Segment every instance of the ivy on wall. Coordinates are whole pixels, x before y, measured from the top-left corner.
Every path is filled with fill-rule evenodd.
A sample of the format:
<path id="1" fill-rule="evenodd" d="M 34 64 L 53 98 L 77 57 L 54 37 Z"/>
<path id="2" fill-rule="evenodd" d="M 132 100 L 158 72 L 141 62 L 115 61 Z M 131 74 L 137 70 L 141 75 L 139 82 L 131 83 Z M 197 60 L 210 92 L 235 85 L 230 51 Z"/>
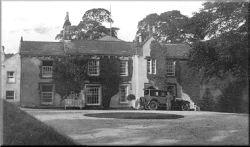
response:
<path id="1" fill-rule="evenodd" d="M 156 71 L 157 71 L 155 75 L 153 74 L 147 74 L 148 79 L 156 86 L 160 88 L 161 89 L 167 89 L 168 83 L 168 78 L 166 68 L 165 66 L 166 64 L 167 49 L 158 42 L 154 40 L 154 41 L 151 42 L 150 46 L 151 50 L 150 54 L 153 59 L 156 59 Z"/>
<path id="2" fill-rule="evenodd" d="M 71 93 L 72 91 L 76 93 L 79 93 L 84 86 L 84 82 L 87 78 L 88 80 L 87 69 L 87 65 L 89 57 L 87 56 L 63 56 L 65 57 L 55 58 L 54 57 L 53 64 L 53 81 L 55 85 L 55 89 L 57 93 L 61 95 L 63 99 Z"/>
<path id="3" fill-rule="evenodd" d="M 128 69 L 129 73 L 128 76 L 120 77 L 120 61 L 118 57 L 112 56 L 100 56 L 100 76 L 88 76 L 87 71 L 88 61 L 91 56 L 66 56 L 64 57 L 54 59 L 53 68 L 53 79 L 56 88 L 56 92 L 64 98 L 72 92 L 79 93 L 84 87 L 85 81 L 89 81 L 89 83 L 96 83 L 101 84 L 102 88 L 102 105 L 104 108 L 108 108 L 110 103 L 111 97 L 119 92 L 119 84 L 122 82 L 127 82 L 131 80 L 132 76 L 133 67 L 131 58 L 129 58 L 128 65 Z"/>

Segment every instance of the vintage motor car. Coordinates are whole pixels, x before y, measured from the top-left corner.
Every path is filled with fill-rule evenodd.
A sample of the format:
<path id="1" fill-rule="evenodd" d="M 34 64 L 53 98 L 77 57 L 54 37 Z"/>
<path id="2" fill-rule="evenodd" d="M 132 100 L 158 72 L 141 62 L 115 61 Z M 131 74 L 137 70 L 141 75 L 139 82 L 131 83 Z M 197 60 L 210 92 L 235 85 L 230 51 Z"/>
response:
<path id="1" fill-rule="evenodd" d="M 162 107 L 166 108 L 166 104 L 167 98 L 166 100 L 167 91 L 163 90 L 150 89 L 146 89 L 145 91 L 144 89 L 144 97 L 140 97 L 140 107 L 141 105 L 142 109 L 151 110 L 156 110 L 161 107 Z M 180 110 L 185 111 L 190 110 L 190 102 L 182 99 L 181 98 L 177 98 L 173 97 L 175 98 L 171 101 L 172 107 L 171 105 L 171 110 Z"/>

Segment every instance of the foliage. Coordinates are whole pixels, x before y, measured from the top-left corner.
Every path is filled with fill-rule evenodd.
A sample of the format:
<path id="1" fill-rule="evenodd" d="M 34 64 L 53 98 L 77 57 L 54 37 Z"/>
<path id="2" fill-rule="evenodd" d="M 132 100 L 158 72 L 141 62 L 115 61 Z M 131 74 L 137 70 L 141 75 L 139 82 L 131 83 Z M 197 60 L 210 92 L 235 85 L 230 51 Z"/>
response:
<path id="1" fill-rule="evenodd" d="M 200 12 L 194 14 L 194 16 L 192 19 L 193 23 L 192 25 L 198 29 L 200 28 L 201 29 L 197 32 L 204 38 L 206 36 L 211 38 L 215 38 L 227 32 L 233 31 L 246 32 L 248 28 L 248 3 L 243 1 L 239 2 L 228 1 L 224 2 L 207 2 L 203 4 L 203 10 L 202 8 Z"/>
<path id="2" fill-rule="evenodd" d="M 73 25 L 70 27 L 70 31 L 71 39 L 74 40 L 93 40 L 98 39 L 106 35 L 110 35 L 110 30 L 113 37 L 117 38 L 117 31 L 120 29 L 115 27 L 110 28 L 106 28 L 103 23 L 113 23 L 114 21 L 112 20 L 110 12 L 108 10 L 101 8 L 93 8 L 95 9 L 91 9 L 85 12 L 82 18 L 82 22 L 81 20 L 78 25 Z M 56 35 L 55 39 L 62 39 L 63 37 L 63 30 L 61 30 L 59 34 Z"/>
<path id="3" fill-rule="evenodd" d="M 110 103 L 111 97 L 119 92 L 119 85 L 121 81 L 124 82 L 130 81 L 132 77 L 132 63 L 130 58 L 129 62 L 129 73 L 128 77 L 120 77 L 120 62 L 119 58 L 112 56 L 111 57 L 105 56 L 100 57 L 100 76 L 88 76 L 87 71 L 87 63 L 91 56 L 64 56 L 66 57 L 56 58 L 54 60 L 53 82 L 55 83 L 56 91 L 59 94 L 64 98 L 69 95 L 72 91 L 78 93 L 84 88 L 84 84 L 88 81 L 91 83 L 100 83 L 102 87 L 102 104 L 104 108 L 108 108 Z"/>
<path id="4" fill-rule="evenodd" d="M 66 57 L 56 58 L 54 59 L 53 66 L 53 81 L 55 84 L 56 92 L 62 96 L 64 98 L 72 92 L 79 93 L 83 87 L 84 82 L 88 77 L 87 73 L 87 69 L 88 57 L 82 56 L 83 57 L 72 56 L 74 57 L 64 56 Z"/>
<path id="5" fill-rule="evenodd" d="M 247 3 L 245 2 L 224 3 L 218 2 L 208 2 L 204 4 L 204 8 L 198 13 L 194 14 L 193 21 L 198 25 L 194 27 L 199 27 L 202 29 L 197 29 L 197 35 L 200 39 L 209 38 L 209 40 L 205 41 L 198 41 L 193 44 L 193 48 L 190 53 L 190 60 L 189 65 L 197 71 L 200 71 L 203 76 L 201 80 L 204 81 L 212 77 L 217 77 L 223 80 L 228 78 L 226 73 L 232 73 L 232 74 L 236 80 L 232 81 L 229 87 L 222 89 L 223 93 L 217 105 L 220 112 L 221 111 L 234 112 L 238 112 L 241 110 L 237 108 L 242 106 L 239 104 L 241 103 L 242 91 L 247 87 L 248 73 L 248 33 L 247 24 L 248 20 L 247 15 Z M 233 88 L 237 94 L 237 96 L 229 90 Z M 238 85 L 236 87 L 233 85 Z"/>
<path id="6" fill-rule="evenodd" d="M 135 100 L 136 99 L 135 95 L 131 94 L 130 93 L 127 97 L 127 100 L 130 101 Z"/>
<path id="7" fill-rule="evenodd" d="M 108 108 L 110 103 L 111 97 L 116 94 L 117 94 L 119 90 L 120 78 L 120 65 L 119 59 L 118 59 L 114 57 L 107 58 L 109 57 L 104 57 L 100 59 L 100 81 L 102 85 L 102 103 L 105 108 Z"/>
<path id="8" fill-rule="evenodd" d="M 155 33 L 153 34 L 157 40 L 161 42 L 174 43 L 187 42 L 190 37 L 190 34 L 185 30 L 188 28 L 184 27 L 189 23 L 189 18 L 186 16 L 181 14 L 180 11 L 174 10 L 172 11 L 168 11 L 163 13 L 159 15 L 155 13 L 147 15 L 144 19 L 139 22 L 138 25 L 137 35 L 141 35 L 144 41 L 152 30 L 152 28 L 148 28 L 148 26 L 152 27 L 153 25 L 155 28 Z"/>

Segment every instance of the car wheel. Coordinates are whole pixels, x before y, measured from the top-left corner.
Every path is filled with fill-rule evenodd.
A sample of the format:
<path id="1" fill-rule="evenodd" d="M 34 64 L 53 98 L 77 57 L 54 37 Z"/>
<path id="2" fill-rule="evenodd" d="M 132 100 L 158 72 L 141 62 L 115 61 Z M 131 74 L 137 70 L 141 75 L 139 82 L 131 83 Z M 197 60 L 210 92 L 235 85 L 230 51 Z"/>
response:
<path id="1" fill-rule="evenodd" d="M 148 104 L 148 108 L 151 110 L 157 110 L 159 105 L 158 102 L 154 101 L 152 101 Z"/>
<path id="2" fill-rule="evenodd" d="M 187 104 L 183 104 L 181 107 L 182 112 L 183 111 L 185 111 L 189 110 L 189 105 Z"/>

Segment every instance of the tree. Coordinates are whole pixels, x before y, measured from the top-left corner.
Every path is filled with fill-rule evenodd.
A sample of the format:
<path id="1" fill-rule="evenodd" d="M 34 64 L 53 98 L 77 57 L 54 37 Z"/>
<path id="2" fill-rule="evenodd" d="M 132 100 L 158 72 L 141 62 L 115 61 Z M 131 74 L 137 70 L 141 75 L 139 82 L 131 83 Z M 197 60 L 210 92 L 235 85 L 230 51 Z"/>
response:
<path id="1" fill-rule="evenodd" d="M 216 2 L 207 2 L 203 4 L 203 8 L 198 12 L 194 13 L 194 15 L 191 19 L 190 24 L 196 29 L 192 32 L 197 35 L 200 35 L 200 39 L 204 39 L 205 37 L 210 38 L 215 38 L 227 32 L 236 31 L 240 33 L 246 33 L 248 29 L 248 2 L 234 2 L 231 0 L 226 0 L 228 1 Z"/>
<path id="2" fill-rule="evenodd" d="M 206 2 L 203 9 L 199 13 L 195 13 L 194 17 L 191 18 L 194 28 L 192 30 L 195 35 L 199 41 L 195 42 L 192 46 L 192 49 L 190 53 L 190 65 L 195 69 L 201 72 L 203 76 L 202 80 L 206 81 L 212 77 L 218 78 L 218 82 L 229 80 L 229 86 L 221 89 L 223 93 L 219 101 L 218 105 L 222 108 L 221 111 L 234 112 L 242 112 L 240 108 L 243 100 L 242 97 L 244 94 L 243 92 L 248 86 L 248 31 L 247 2 L 232 2 L 228 3 L 218 2 Z M 237 94 L 232 94 L 232 88 Z M 229 104 L 229 106 L 225 107 L 224 104 Z M 246 107 L 246 105 L 242 105 L 242 107 Z M 231 74 L 233 78 L 229 76 Z M 203 39 L 207 39 L 206 41 Z"/>
<path id="3" fill-rule="evenodd" d="M 165 12 L 159 15 L 155 13 L 147 15 L 145 18 L 138 23 L 138 28 L 137 35 L 142 35 L 143 40 L 145 40 L 149 34 L 150 32 L 148 26 L 152 27 L 153 25 L 155 28 L 155 33 L 153 34 L 159 42 L 176 43 L 184 42 L 188 42 L 188 38 L 189 38 L 193 35 L 186 33 L 188 32 L 184 29 L 188 29 L 185 26 L 187 25 L 189 18 L 186 16 L 181 14 L 180 11 L 175 10 L 171 11 Z"/>
<path id="4" fill-rule="evenodd" d="M 95 9 L 91 9 L 85 12 L 82 18 L 82 22 L 81 20 L 78 25 L 72 25 L 70 29 L 71 34 L 71 38 L 74 40 L 93 40 L 98 39 L 106 35 L 110 35 L 110 30 L 113 37 L 117 38 L 117 31 L 120 29 L 115 27 L 107 28 L 104 25 L 104 23 L 112 23 L 114 22 L 112 19 L 109 11 L 105 9 L 101 8 L 93 8 Z M 59 34 L 56 35 L 55 39 L 62 39 L 63 37 L 63 30 L 61 30 Z"/>

